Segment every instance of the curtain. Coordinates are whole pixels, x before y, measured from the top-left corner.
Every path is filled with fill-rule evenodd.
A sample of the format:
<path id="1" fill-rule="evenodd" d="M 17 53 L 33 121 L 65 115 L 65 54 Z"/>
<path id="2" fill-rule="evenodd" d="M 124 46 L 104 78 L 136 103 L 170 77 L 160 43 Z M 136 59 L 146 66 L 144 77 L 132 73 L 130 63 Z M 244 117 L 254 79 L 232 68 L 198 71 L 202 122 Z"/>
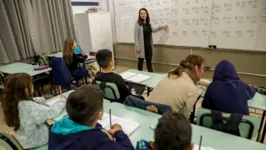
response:
<path id="1" fill-rule="evenodd" d="M 33 33 L 38 33 L 33 35 L 35 37 L 36 53 L 39 54 L 43 54 L 43 53 L 59 51 L 63 49 L 63 43 L 66 38 L 69 37 L 76 39 L 74 21 L 73 22 L 73 17 L 71 1 L 69 0 L 31 0 L 35 20 L 34 20 L 36 27 L 31 29 L 34 30 Z"/>
<path id="2" fill-rule="evenodd" d="M 71 2 L 71 0 L 0 0 L 0 63 L 6 63 L 40 54 L 41 54 L 59 51 L 63 48 L 63 43 L 66 38 L 69 37 L 76 39 Z"/>
<path id="3" fill-rule="evenodd" d="M 29 29 L 30 27 L 27 20 L 27 12 L 26 3 L 30 3 L 30 1 L 24 0 L 0 0 L 0 55 L 0 63 L 7 63 L 11 61 L 14 61 L 33 56 L 35 54 L 33 45 L 30 34 L 30 30 Z"/>

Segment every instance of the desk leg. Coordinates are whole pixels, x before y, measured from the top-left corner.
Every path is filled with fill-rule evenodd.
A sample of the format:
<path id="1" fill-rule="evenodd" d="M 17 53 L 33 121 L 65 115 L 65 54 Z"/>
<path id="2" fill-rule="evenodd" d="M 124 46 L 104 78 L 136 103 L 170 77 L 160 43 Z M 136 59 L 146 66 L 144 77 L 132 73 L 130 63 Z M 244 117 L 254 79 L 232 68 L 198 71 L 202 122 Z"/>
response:
<path id="1" fill-rule="evenodd" d="M 149 96 L 151 91 L 151 88 L 147 87 L 147 96 Z"/>
<path id="2" fill-rule="evenodd" d="M 266 111 L 263 111 L 262 121 L 261 125 L 261 129 L 264 123 L 264 128 L 263 128 L 262 132 L 262 136 L 260 142 L 263 143 L 265 138 L 266 132 L 266 123 L 265 125 L 264 122 L 265 116 L 266 115 Z"/>

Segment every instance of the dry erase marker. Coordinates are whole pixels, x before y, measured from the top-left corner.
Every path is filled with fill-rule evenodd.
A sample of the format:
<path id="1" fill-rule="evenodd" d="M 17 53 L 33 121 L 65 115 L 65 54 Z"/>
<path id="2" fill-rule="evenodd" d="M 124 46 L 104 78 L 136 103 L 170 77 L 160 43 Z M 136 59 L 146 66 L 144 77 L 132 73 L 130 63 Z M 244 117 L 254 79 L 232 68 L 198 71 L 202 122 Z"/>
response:
<path id="1" fill-rule="evenodd" d="M 110 129 L 112 129 L 112 122 L 111 113 L 111 109 L 109 109 L 109 113 L 110 125 Z"/>
<path id="2" fill-rule="evenodd" d="M 199 148 L 199 150 L 201 150 L 202 140 L 202 134 L 200 137 Z"/>

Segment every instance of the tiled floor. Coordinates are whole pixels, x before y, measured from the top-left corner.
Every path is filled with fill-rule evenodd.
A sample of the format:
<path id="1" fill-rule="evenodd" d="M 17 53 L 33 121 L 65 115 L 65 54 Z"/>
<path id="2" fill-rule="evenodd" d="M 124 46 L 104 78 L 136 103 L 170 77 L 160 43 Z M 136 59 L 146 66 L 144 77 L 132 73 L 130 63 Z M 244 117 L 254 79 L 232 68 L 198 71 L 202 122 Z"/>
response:
<path id="1" fill-rule="evenodd" d="M 2 109 L 2 107 L 0 103 L 0 131 L 8 131 L 12 132 L 12 128 L 9 127 L 5 125 L 4 121 L 3 123 L 4 119 Z M 122 72 L 128 69 L 129 68 L 121 67 L 116 67 L 115 72 L 118 73 Z M 198 102 L 197 107 L 197 108 L 201 107 L 201 102 Z M 266 139 L 264 143 L 266 144 Z M 256 138 L 252 139 L 255 140 L 256 140 Z M 1 146 L 0 149 L 1 150 Z"/>

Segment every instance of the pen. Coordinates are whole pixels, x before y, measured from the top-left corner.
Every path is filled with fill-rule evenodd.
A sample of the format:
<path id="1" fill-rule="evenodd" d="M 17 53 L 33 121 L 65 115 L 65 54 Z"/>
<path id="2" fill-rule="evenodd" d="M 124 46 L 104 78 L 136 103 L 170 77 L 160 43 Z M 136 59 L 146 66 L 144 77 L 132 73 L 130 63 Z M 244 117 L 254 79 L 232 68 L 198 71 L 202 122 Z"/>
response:
<path id="1" fill-rule="evenodd" d="M 112 122 L 111 113 L 111 109 L 109 109 L 109 113 L 110 125 L 110 129 L 112 129 Z"/>
<path id="2" fill-rule="evenodd" d="M 200 137 L 199 148 L 199 150 L 201 150 L 202 138 L 202 134 Z"/>

